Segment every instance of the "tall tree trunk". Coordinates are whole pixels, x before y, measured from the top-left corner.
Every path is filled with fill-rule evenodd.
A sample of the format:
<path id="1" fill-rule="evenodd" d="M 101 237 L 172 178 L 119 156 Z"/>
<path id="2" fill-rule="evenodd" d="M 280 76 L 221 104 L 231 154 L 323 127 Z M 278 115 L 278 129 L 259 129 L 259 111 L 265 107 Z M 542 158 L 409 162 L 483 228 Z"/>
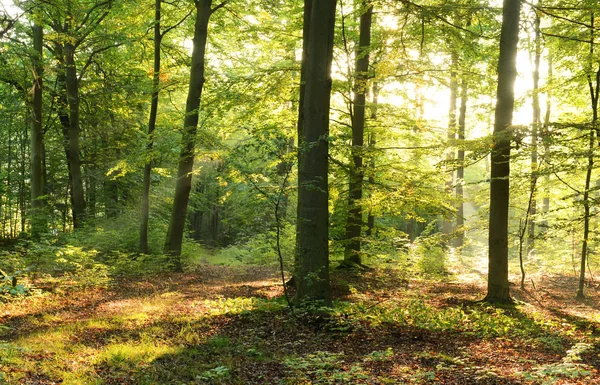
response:
<path id="1" fill-rule="evenodd" d="M 456 181 L 456 187 L 457 209 L 456 226 L 457 236 L 455 244 L 457 248 L 464 245 L 465 234 L 464 227 L 464 193 L 463 189 L 464 181 L 464 162 L 465 156 L 464 145 L 466 126 L 466 115 L 468 96 L 468 84 L 465 74 L 461 81 L 461 102 L 459 112 L 457 137 L 460 143 L 459 149 L 457 153 L 457 161 L 458 163 Z"/>
<path id="2" fill-rule="evenodd" d="M 302 135 L 299 139 L 297 244 L 296 301 L 299 305 L 315 301 L 331 306 L 331 295 L 329 278 L 328 217 L 328 147 L 330 94 L 331 90 L 331 72 L 336 4 L 336 0 L 319 0 L 312 4 L 307 50 L 305 92 L 304 90 Z"/>
<path id="3" fill-rule="evenodd" d="M 34 240 L 39 240 L 40 236 L 46 229 L 47 224 L 44 209 L 44 189 L 43 166 L 42 158 L 43 156 L 43 133 L 42 116 L 43 102 L 42 98 L 43 76 L 42 54 L 43 44 L 43 30 L 42 26 L 38 24 L 34 24 L 33 28 L 33 42 L 34 54 L 32 58 L 33 66 L 32 108 L 31 119 L 31 228 L 31 235 Z"/>
<path id="4" fill-rule="evenodd" d="M 539 72 L 540 67 L 541 49 L 540 16 L 536 10 L 535 21 L 535 44 L 533 76 L 533 85 L 532 106 L 533 114 L 531 139 L 532 143 L 531 162 L 531 173 L 530 190 L 531 202 L 529 212 L 529 225 L 527 243 L 527 249 L 528 253 L 534 249 L 535 245 L 536 223 L 537 204 L 535 188 L 537 184 L 538 160 L 538 137 L 541 125 L 541 111 L 539 97 L 539 81 L 540 77 Z"/>
<path id="5" fill-rule="evenodd" d="M 148 240 L 148 229 L 150 205 L 149 200 L 151 182 L 152 160 L 153 135 L 156 125 L 160 80 L 161 58 L 160 51 L 162 38 L 160 25 L 161 17 L 161 0 L 155 0 L 154 48 L 153 88 L 151 98 L 151 106 L 148 127 L 147 152 L 147 158 L 144 170 L 143 179 L 142 204 L 139 252 L 146 255 L 149 251 Z"/>
<path id="6" fill-rule="evenodd" d="M 369 53 L 370 48 L 373 7 L 371 3 L 361 0 L 358 6 L 361 11 L 360 24 L 359 43 L 356 50 L 353 110 L 352 121 L 352 144 L 351 153 L 353 165 L 349 173 L 349 184 L 348 211 L 345 236 L 346 242 L 344 257 L 344 263 L 348 265 L 361 265 L 361 259 L 361 231 L 363 222 L 362 197 L 364 173 L 363 165 L 366 100 L 366 95 L 368 87 Z"/>
<path id="7" fill-rule="evenodd" d="M 371 152 L 370 156 L 368 181 L 369 185 L 369 196 L 372 200 L 372 193 L 374 189 L 376 168 L 375 159 L 376 134 L 374 130 L 373 124 L 371 124 L 371 128 L 368 145 Z M 378 97 L 378 84 L 375 80 L 372 85 L 372 96 L 371 119 L 372 122 L 376 121 L 377 117 Z M 373 205 L 371 201 L 369 208 L 367 218 L 367 225 L 366 236 L 371 236 L 375 226 L 375 217 L 373 213 Z"/>
<path id="8" fill-rule="evenodd" d="M 451 164 L 454 159 L 454 145 L 452 142 L 456 139 L 457 127 L 457 112 L 458 90 L 457 68 L 458 64 L 458 55 L 455 51 L 451 53 L 450 90 L 450 95 L 448 117 L 448 122 L 447 137 L 449 144 L 446 154 L 447 168 L 446 166 L 447 177 L 445 189 L 447 194 L 449 195 L 453 192 L 454 178 L 453 167 Z M 453 221 L 449 218 L 444 218 L 442 226 L 442 230 L 444 234 L 451 234 L 453 231 Z"/>
<path id="9" fill-rule="evenodd" d="M 521 0 L 504 0 L 503 7 L 503 14 L 500 43 L 498 70 L 497 101 L 495 112 L 494 132 L 495 136 L 491 156 L 490 208 L 489 221 L 489 259 L 488 282 L 486 301 L 507 303 L 512 301 L 509 293 L 508 270 L 508 226 L 510 159 L 511 141 L 506 132 L 511 129 L 514 104 L 514 83 L 517 75 L 516 63 Z"/>
<path id="10" fill-rule="evenodd" d="M 27 208 L 26 189 L 25 181 L 27 177 L 27 172 L 32 161 L 27 159 L 28 151 L 27 151 L 30 140 L 28 134 L 30 130 L 30 123 L 27 116 L 28 114 L 26 110 L 22 120 L 25 124 L 23 127 L 20 143 L 20 168 L 19 191 L 19 214 L 18 218 L 20 221 L 20 233 L 25 233 L 26 229 Z"/>
<path id="11" fill-rule="evenodd" d="M 598 102 L 600 90 L 600 64 L 598 64 L 598 68 L 594 75 L 595 79 L 593 81 L 591 74 L 588 74 L 588 83 L 590 94 L 592 113 L 592 118 L 589 136 L 588 161 L 583 199 L 584 211 L 584 229 L 582 247 L 579 283 L 576 298 L 580 299 L 584 298 L 585 271 L 588 251 L 588 245 L 590 229 L 590 204 L 589 197 L 596 145 L 595 140 L 598 127 Z M 590 71 L 592 68 L 592 61 L 594 57 L 595 39 L 594 29 L 595 23 L 595 16 L 594 11 L 591 12 L 590 45 Z"/>
<path id="12" fill-rule="evenodd" d="M 80 136 L 79 101 L 79 88 L 75 58 L 75 48 L 73 44 L 65 43 L 64 48 L 65 81 L 69 111 L 68 146 L 69 150 L 72 194 L 72 203 L 73 225 L 75 229 L 83 227 L 85 221 L 86 207 L 84 193 L 79 141 Z"/>
<path id="13" fill-rule="evenodd" d="M 172 213 L 164 249 L 165 254 L 169 255 L 172 267 L 176 271 L 183 271 L 180 257 L 188 203 L 191 188 L 196 136 L 199 117 L 199 110 L 204 82 L 205 66 L 205 57 L 209 18 L 212 13 L 211 6 L 212 0 L 199 0 L 195 2 L 196 8 L 196 18 L 194 32 L 192 59 L 184 125 L 182 131 L 182 141 Z"/>
<path id="14" fill-rule="evenodd" d="M 303 24 L 302 47 L 302 52 L 300 76 L 299 94 L 298 101 L 298 114 L 297 129 L 298 146 L 299 148 L 304 134 L 303 125 L 304 127 L 304 104 L 306 84 L 306 67 L 308 52 L 308 40 L 310 32 L 310 22 L 312 7 L 312 0 L 304 0 L 303 11 Z M 296 226 L 296 240 L 294 256 L 294 274 L 292 282 L 294 282 L 298 271 L 299 261 L 299 252 L 300 248 L 299 241 L 300 237 L 298 233 L 300 226 Z M 297 204 L 296 211 L 296 219 L 301 218 L 300 206 Z M 298 157 L 300 157 L 300 147 L 298 150 Z"/>
<path id="15" fill-rule="evenodd" d="M 548 140 L 551 114 L 551 101 L 552 95 L 550 91 L 550 87 L 548 87 L 548 91 L 546 93 L 546 107 L 543 128 L 542 138 L 544 149 L 544 156 L 548 156 L 549 148 Z M 550 176 L 545 174 L 544 181 L 544 196 L 542 204 L 543 222 L 541 223 L 542 231 L 546 231 L 548 227 L 547 216 L 550 210 L 550 199 L 549 194 Z M 547 84 L 552 85 L 553 75 L 552 55 L 551 51 L 548 55 L 548 77 Z"/>

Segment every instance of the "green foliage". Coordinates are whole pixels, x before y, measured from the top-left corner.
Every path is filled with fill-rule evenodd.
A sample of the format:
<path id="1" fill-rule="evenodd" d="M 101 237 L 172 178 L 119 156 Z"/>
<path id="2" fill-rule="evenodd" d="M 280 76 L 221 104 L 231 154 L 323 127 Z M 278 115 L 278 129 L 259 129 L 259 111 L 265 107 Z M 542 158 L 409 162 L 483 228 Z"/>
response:
<path id="1" fill-rule="evenodd" d="M 334 353 L 326 351 L 317 351 L 313 353 L 298 357 L 291 357 L 284 359 L 283 363 L 291 372 L 291 376 L 286 379 L 286 384 L 291 384 L 306 381 L 311 381 L 315 384 L 355 383 L 369 377 L 364 373 L 360 364 L 354 364 L 348 369 L 344 368 L 343 353 Z"/>
<path id="2" fill-rule="evenodd" d="M 205 371 L 200 375 L 196 377 L 199 380 L 206 381 L 210 384 L 216 384 L 223 383 L 230 375 L 230 370 L 225 366 L 219 366 Z"/>
<path id="3" fill-rule="evenodd" d="M 517 309 L 504 309 L 482 304 L 473 304 L 469 306 L 437 308 L 430 305 L 422 299 L 410 299 L 405 302 L 370 307 L 365 304 L 351 304 L 343 302 L 339 303 L 334 314 L 352 314 L 354 321 L 365 320 L 373 324 L 400 324 L 435 332 L 459 332 L 474 335 L 480 338 L 519 337 L 532 339 L 533 342 L 538 338 L 554 336 L 553 338 L 561 338 L 551 333 L 557 326 L 557 324 L 544 318 L 538 318 L 525 315 Z M 561 341 L 564 345 L 564 336 Z"/>
<path id="4" fill-rule="evenodd" d="M 241 244 L 235 244 L 218 250 L 215 256 L 218 260 L 232 261 L 236 260 L 244 264 L 271 265 L 275 265 L 279 263 L 276 247 L 276 230 L 271 230 L 262 234 L 258 234 L 245 243 Z M 281 229 L 280 242 L 281 251 L 284 258 L 284 264 L 290 271 L 293 267 L 293 263 L 295 243 L 295 226 L 287 224 Z"/>
<path id="5" fill-rule="evenodd" d="M 580 355 L 591 349 L 592 345 L 585 343 L 578 343 L 568 350 L 566 356 L 559 362 L 551 364 L 540 365 L 527 372 L 520 373 L 527 381 L 538 381 L 545 385 L 554 384 L 564 379 L 581 380 L 592 376 L 592 371 L 590 367 L 580 363 L 581 359 Z"/>
<path id="6" fill-rule="evenodd" d="M 365 362 L 384 362 L 389 361 L 393 358 L 394 354 L 393 349 L 389 346 L 386 350 L 378 351 L 374 351 L 368 354 L 365 358 Z"/>
<path id="7" fill-rule="evenodd" d="M 0 269 L 0 298 L 4 295 L 17 296 L 24 296 L 30 293 L 30 289 L 26 285 L 18 283 L 18 280 L 26 274 L 29 269 L 25 269 L 24 271 L 16 271 L 10 275 Z"/>

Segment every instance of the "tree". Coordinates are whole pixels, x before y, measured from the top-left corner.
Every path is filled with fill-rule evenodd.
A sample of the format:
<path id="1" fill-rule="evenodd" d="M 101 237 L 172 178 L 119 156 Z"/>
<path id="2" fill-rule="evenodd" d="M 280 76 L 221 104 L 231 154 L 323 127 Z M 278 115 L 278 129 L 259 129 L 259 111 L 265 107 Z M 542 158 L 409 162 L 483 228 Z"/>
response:
<path id="1" fill-rule="evenodd" d="M 510 137 L 514 105 L 514 83 L 517 75 L 516 62 L 521 2 L 517 0 L 504 0 L 499 53 L 497 90 L 494 129 L 494 139 L 491 156 L 490 204 L 489 223 L 489 243 L 488 286 L 485 301 L 504 303 L 512 302 L 509 291 L 508 272 L 508 224 L 510 161 L 511 141 Z"/>
<path id="2" fill-rule="evenodd" d="M 172 212 L 164 248 L 164 252 L 171 257 L 171 262 L 175 271 L 183 271 L 180 257 L 192 179 L 192 173 L 194 162 L 196 136 L 199 118 L 199 111 L 205 78 L 205 58 L 209 19 L 214 12 L 226 5 L 227 1 L 223 2 L 211 9 L 212 0 L 199 0 L 195 2 L 196 14 L 193 43 L 192 59 L 186 106 L 177 176 Z"/>
<path id="3" fill-rule="evenodd" d="M 320 0 L 312 3 L 307 49 L 304 98 L 302 107 L 303 113 L 302 135 L 299 139 L 298 166 L 298 208 L 297 229 L 296 304 L 318 301 L 326 305 L 331 305 L 331 297 L 329 277 L 328 214 L 328 150 L 329 118 L 331 83 L 331 72 L 336 4 L 336 0 Z"/>
<path id="4" fill-rule="evenodd" d="M 584 298 L 584 286 L 586 263 L 588 252 L 588 248 L 590 229 L 591 206 L 590 199 L 590 191 L 592 174 L 594 162 L 598 124 L 598 103 L 600 95 L 600 62 L 597 63 L 598 68 L 594 72 L 595 37 L 594 28 L 595 14 L 591 10 L 589 52 L 589 66 L 587 78 L 590 95 L 592 114 L 591 124 L 589 130 L 588 163 L 586 173 L 585 186 L 583 191 L 584 221 L 584 226 L 580 268 L 579 282 L 576 296 L 579 300 Z"/>
<path id="5" fill-rule="evenodd" d="M 161 31 L 161 4 L 162 0 L 155 0 L 155 7 L 154 44 L 154 53 L 153 76 L 151 102 L 151 108 L 149 116 L 148 131 L 148 141 L 147 146 L 150 157 L 153 144 L 153 140 L 152 136 L 156 126 L 156 121 L 158 109 L 158 102 L 160 79 L 160 62 L 161 56 L 160 52 L 162 36 Z M 143 179 L 141 223 L 140 234 L 140 241 L 139 252 L 143 254 L 148 254 L 148 233 L 149 211 L 149 197 L 151 180 L 152 162 L 151 158 L 146 161 L 144 169 Z"/>
<path id="6" fill-rule="evenodd" d="M 362 203 L 364 171 L 363 163 L 364 145 L 364 134 L 366 118 L 366 96 L 368 88 L 369 70 L 369 53 L 371 41 L 371 29 L 373 9 L 373 4 L 363 1 L 359 3 L 360 19 L 360 28 L 359 41 L 355 51 L 355 72 L 352 123 L 352 146 L 351 150 L 352 164 L 349 174 L 348 212 L 345 238 L 347 242 L 344 255 L 344 263 L 350 266 L 355 265 L 361 265 L 361 233 L 363 222 L 363 216 Z"/>
<path id="7" fill-rule="evenodd" d="M 46 225 L 46 216 L 43 211 L 44 205 L 44 185 L 42 156 L 43 152 L 43 131 L 42 116 L 43 104 L 42 95 L 43 73 L 42 55 L 43 45 L 43 29 L 41 25 L 36 22 L 32 27 L 33 37 L 34 53 L 32 58 L 33 68 L 33 75 L 31 124 L 31 206 L 32 210 L 31 217 L 31 234 L 34 239 L 39 239 L 40 234 L 45 231 Z"/>

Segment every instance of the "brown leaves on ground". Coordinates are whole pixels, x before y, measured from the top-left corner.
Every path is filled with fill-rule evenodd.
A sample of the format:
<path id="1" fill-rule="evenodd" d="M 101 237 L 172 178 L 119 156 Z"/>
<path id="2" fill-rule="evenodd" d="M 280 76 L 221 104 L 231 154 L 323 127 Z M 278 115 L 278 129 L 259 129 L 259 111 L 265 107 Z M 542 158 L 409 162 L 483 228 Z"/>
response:
<path id="1" fill-rule="evenodd" d="M 484 307 L 476 302 L 484 296 L 484 287 L 478 284 L 404 279 L 396 270 L 372 270 L 359 275 L 336 271 L 333 281 L 335 297 L 348 303 L 317 328 L 303 322 L 303 318 L 290 314 L 281 300 L 282 286 L 276 271 L 262 267 L 233 268 L 206 265 L 184 274 L 167 274 L 141 279 L 120 279 L 108 288 L 73 289 L 58 293 L 48 293 L 5 304 L 0 309 L 0 324 L 8 327 L 0 336 L 8 359 L 0 358 L 0 373 L 8 384 L 98 383 L 108 384 L 404 384 L 600 384 L 600 345 L 597 341 L 599 299 L 595 288 L 588 288 L 588 298 L 582 302 L 574 301 L 574 281 L 569 277 L 540 277 L 525 291 L 512 288 L 515 298 L 521 301 L 518 307 L 499 310 Z M 417 304 L 425 312 L 456 310 L 450 314 L 465 315 L 457 326 L 427 326 L 427 317 L 417 322 L 404 313 Z M 532 335 L 494 325 L 480 331 L 470 324 L 477 317 L 488 317 L 490 322 L 496 322 L 496 315 L 515 327 L 525 325 L 532 329 Z M 385 311 L 398 318 L 377 317 Z M 344 308 L 363 313 L 345 312 Z"/>

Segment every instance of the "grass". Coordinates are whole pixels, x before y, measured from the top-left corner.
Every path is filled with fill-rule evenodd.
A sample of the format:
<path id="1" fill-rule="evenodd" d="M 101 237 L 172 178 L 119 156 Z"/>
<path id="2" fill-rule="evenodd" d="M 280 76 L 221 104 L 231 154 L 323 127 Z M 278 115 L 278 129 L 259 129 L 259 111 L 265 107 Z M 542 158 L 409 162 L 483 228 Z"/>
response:
<path id="1" fill-rule="evenodd" d="M 575 302 L 570 291 L 571 278 L 559 276 L 541 280 L 537 291 L 522 292 L 513 287 L 513 294 L 521 301 L 515 307 L 497 308 L 476 301 L 483 297 L 484 288 L 476 282 L 457 282 L 447 277 L 443 280 L 407 279 L 394 269 L 367 271 L 360 278 L 347 272 L 336 272 L 334 276 L 335 306 L 326 322 L 312 323 L 289 313 L 281 297 L 282 291 L 276 272 L 268 268 L 201 265 L 192 272 L 118 281 L 104 287 L 78 287 L 36 295 L 2 304 L 0 312 L 0 384 L 313 384 L 589 384 L 600 383 L 598 374 L 600 346 L 596 329 L 598 317 L 598 293 L 590 288 L 587 302 Z"/>

